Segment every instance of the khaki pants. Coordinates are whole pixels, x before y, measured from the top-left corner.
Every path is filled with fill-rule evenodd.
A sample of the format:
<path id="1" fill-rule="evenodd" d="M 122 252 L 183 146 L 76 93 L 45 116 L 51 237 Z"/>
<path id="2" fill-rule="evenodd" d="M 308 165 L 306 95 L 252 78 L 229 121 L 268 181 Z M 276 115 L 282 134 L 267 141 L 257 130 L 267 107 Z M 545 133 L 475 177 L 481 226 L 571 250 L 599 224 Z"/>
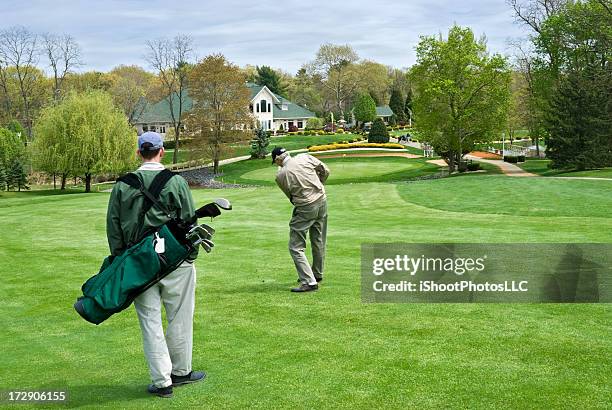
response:
<path id="1" fill-rule="evenodd" d="M 327 202 L 324 197 L 314 203 L 294 208 L 292 218 L 290 222 L 290 228 L 289 251 L 294 261 L 297 271 L 299 280 L 303 284 L 316 284 L 316 278 L 323 277 L 327 229 Z M 312 265 L 310 265 L 305 255 L 306 241 L 307 234 L 309 234 L 312 251 L 313 261 Z"/>
<path id="2" fill-rule="evenodd" d="M 172 385 L 171 374 L 182 376 L 191 373 L 193 328 L 193 320 L 195 304 L 195 295 L 196 273 L 194 264 L 185 262 L 178 268 L 148 290 L 137 297 L 134 302 L 142 333 L 145 357 L 148 363 L 152 380 L 156 387 L 166 387 Z M 161 307 L 163 302 L 168 323 L 165 338 L 163 332 Z"/>

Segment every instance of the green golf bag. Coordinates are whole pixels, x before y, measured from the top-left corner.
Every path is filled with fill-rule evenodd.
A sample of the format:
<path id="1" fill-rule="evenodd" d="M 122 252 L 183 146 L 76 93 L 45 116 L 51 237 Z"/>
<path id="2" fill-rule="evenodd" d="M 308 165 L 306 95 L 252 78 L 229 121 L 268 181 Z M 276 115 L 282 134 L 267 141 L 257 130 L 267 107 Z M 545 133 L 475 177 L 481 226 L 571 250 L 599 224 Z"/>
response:
<path id="1" fill-rule="evenodd" d="M 136 297 L 180 266 L 199 245 L 188 239 L 191 225 L 177 219 L 171 219 L 168 223 L 155 230 L 145 233 L 139 242 L 129 247 L 121 255 L 114 257 L 110 256 L 105 259 L 98 273 L 85 282 L 82 287 L 83 296 L 79 297 L 74 305 L 75 310 L 86 320 L 97 325 L 101 323 L 112 315 L 127 308 Z M 153 205 L 172 218 L 168 211 L 157 199 L 167 181 L 175 175 L 172 171 L 163 170 L 155 177 L 149 190 L 144 188 L 139 178 L 134 174 L 128 174 L 118 180 L 140 190 L 145 196 L 145 212 Z"/>

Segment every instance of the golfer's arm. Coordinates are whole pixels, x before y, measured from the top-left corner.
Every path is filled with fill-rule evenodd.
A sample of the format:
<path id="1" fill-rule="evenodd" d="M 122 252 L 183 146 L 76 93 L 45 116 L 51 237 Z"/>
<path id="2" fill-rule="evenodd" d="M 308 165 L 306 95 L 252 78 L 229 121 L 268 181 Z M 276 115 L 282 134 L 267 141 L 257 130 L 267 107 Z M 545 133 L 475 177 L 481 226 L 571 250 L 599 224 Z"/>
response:
<path id="1" fill-rule="evenodd" d="M 330 172 L 329 168 L 321 161 L 317 159 L 316 160 L 318 163 L 315 167 L 317 174 L 319 178 L 322 183 L 326 183 L 325 182 L 329 176 Z"/>
<path id="2" fill-rule="evenodd" d="M 280 178 L 276 177 L 276 182 L 280 189 L 283 191 L 290 201 L 291 202 L 293 203 L 292 198 L 292 196 L 288 186 L 282 182 L 281 182 Z"/>
<path id="3" fill-rule="evenodd" d="M 121 202 L 120 197 L 120 191 L 117 183 L 113 189 L 110 197 L 107 212 L 107 225 L 106 229 L 107 233 L 107 238 L 111 255 L 117 256 L 125 247 L 120 221 L 120 206 Z"/>

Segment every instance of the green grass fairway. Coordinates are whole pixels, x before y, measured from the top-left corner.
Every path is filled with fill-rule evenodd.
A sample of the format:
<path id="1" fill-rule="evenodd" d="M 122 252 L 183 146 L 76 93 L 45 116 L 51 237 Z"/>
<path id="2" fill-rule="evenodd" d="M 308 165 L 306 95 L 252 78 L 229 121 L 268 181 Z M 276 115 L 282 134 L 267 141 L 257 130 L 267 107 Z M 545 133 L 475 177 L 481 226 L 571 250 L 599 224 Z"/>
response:
<path id="1" fill-rule="evenodd" d="M 577 177 L 604 178 L 612 178 L 612 168 L 606 168 L 581 171 L 550 169 L 548 166 L 551 161 L 546 159 L 530 159 L 519 165 L 523 170 L 543 176 Z"/>
<path id="2" fill-rule="evenodd" d="M 397 181 L 436 173 L 441 169 L 437 166 L 428 163 L 423 159 L 409 159 L 400 157 L 332 158 L 320 157 L 330 168 L 331 174 L 328 184 L 340 184 L 360 182 L 370 182 Z M 271 159 L 255 160 L 242 161 L 226 165 L 220 168 L 223 175 L 220 179 L 229 183 L 237 183 L 261 185 L 275 185 L 275 177 L 278 167 L 271 165 Z"/>
<path id="3" fill-rule="evenodd" d="M 173 400 L 152 398 L 145 391 L 149 376 L 142 350 L 140 331 L 133 306 L 97 327 L 85 322 L 71 308 L 84 280 L 95 272 L 107 252 L 105 232 L 106 193 L 58 195 L 0 193 L 0 222 L 3 228 L 0 267 L 2 277 L 0 327 L 2 389 L 36 390 L 69 389 L 69 408 L 155 409 L 220 408 L 261 408 L 433 409 L 452 408 L 609 408 L 612 398 L 610 383 L 612 379 L 612 305 L 606 304 L 362 304 L 360 296 L 360 245 L 365 242 L 612 242 L 611 185 L 610 181 L 557 180 L 484 175 L 405 183 L 370 183 L 329 185 L 329 229 L 326 279 L 317 293 L 293 294 L 287 291 L 297 280 L 287 248 L 288 224 L 292 209 L 285 196 L 274 185 L 232 190 L 194 190 L 198 205 L 217 197 L 230 198 L 235 208 L 211 223 L 217 230 L 215 251 L 199 257 L 193 357 L 194 368 L 208 371 L 206 382 L 176 389 Z M 46 404 L 30 408 L 53 408 Z"/>

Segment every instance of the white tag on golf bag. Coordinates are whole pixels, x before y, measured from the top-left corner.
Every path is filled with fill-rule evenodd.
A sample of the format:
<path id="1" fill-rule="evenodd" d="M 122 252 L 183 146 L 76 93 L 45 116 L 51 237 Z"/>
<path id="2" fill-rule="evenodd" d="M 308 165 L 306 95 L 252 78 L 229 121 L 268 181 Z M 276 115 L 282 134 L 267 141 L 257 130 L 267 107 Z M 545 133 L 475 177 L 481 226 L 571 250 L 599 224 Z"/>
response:
<path id="1" fill-rule="evenodd" d="M 165 240 L 164 238 L 160 238 L 158 233 L 155 233 L 155 238 L 153 242 L 155 251 L 156 253 L 161 254 L 165 252 Z"/>

